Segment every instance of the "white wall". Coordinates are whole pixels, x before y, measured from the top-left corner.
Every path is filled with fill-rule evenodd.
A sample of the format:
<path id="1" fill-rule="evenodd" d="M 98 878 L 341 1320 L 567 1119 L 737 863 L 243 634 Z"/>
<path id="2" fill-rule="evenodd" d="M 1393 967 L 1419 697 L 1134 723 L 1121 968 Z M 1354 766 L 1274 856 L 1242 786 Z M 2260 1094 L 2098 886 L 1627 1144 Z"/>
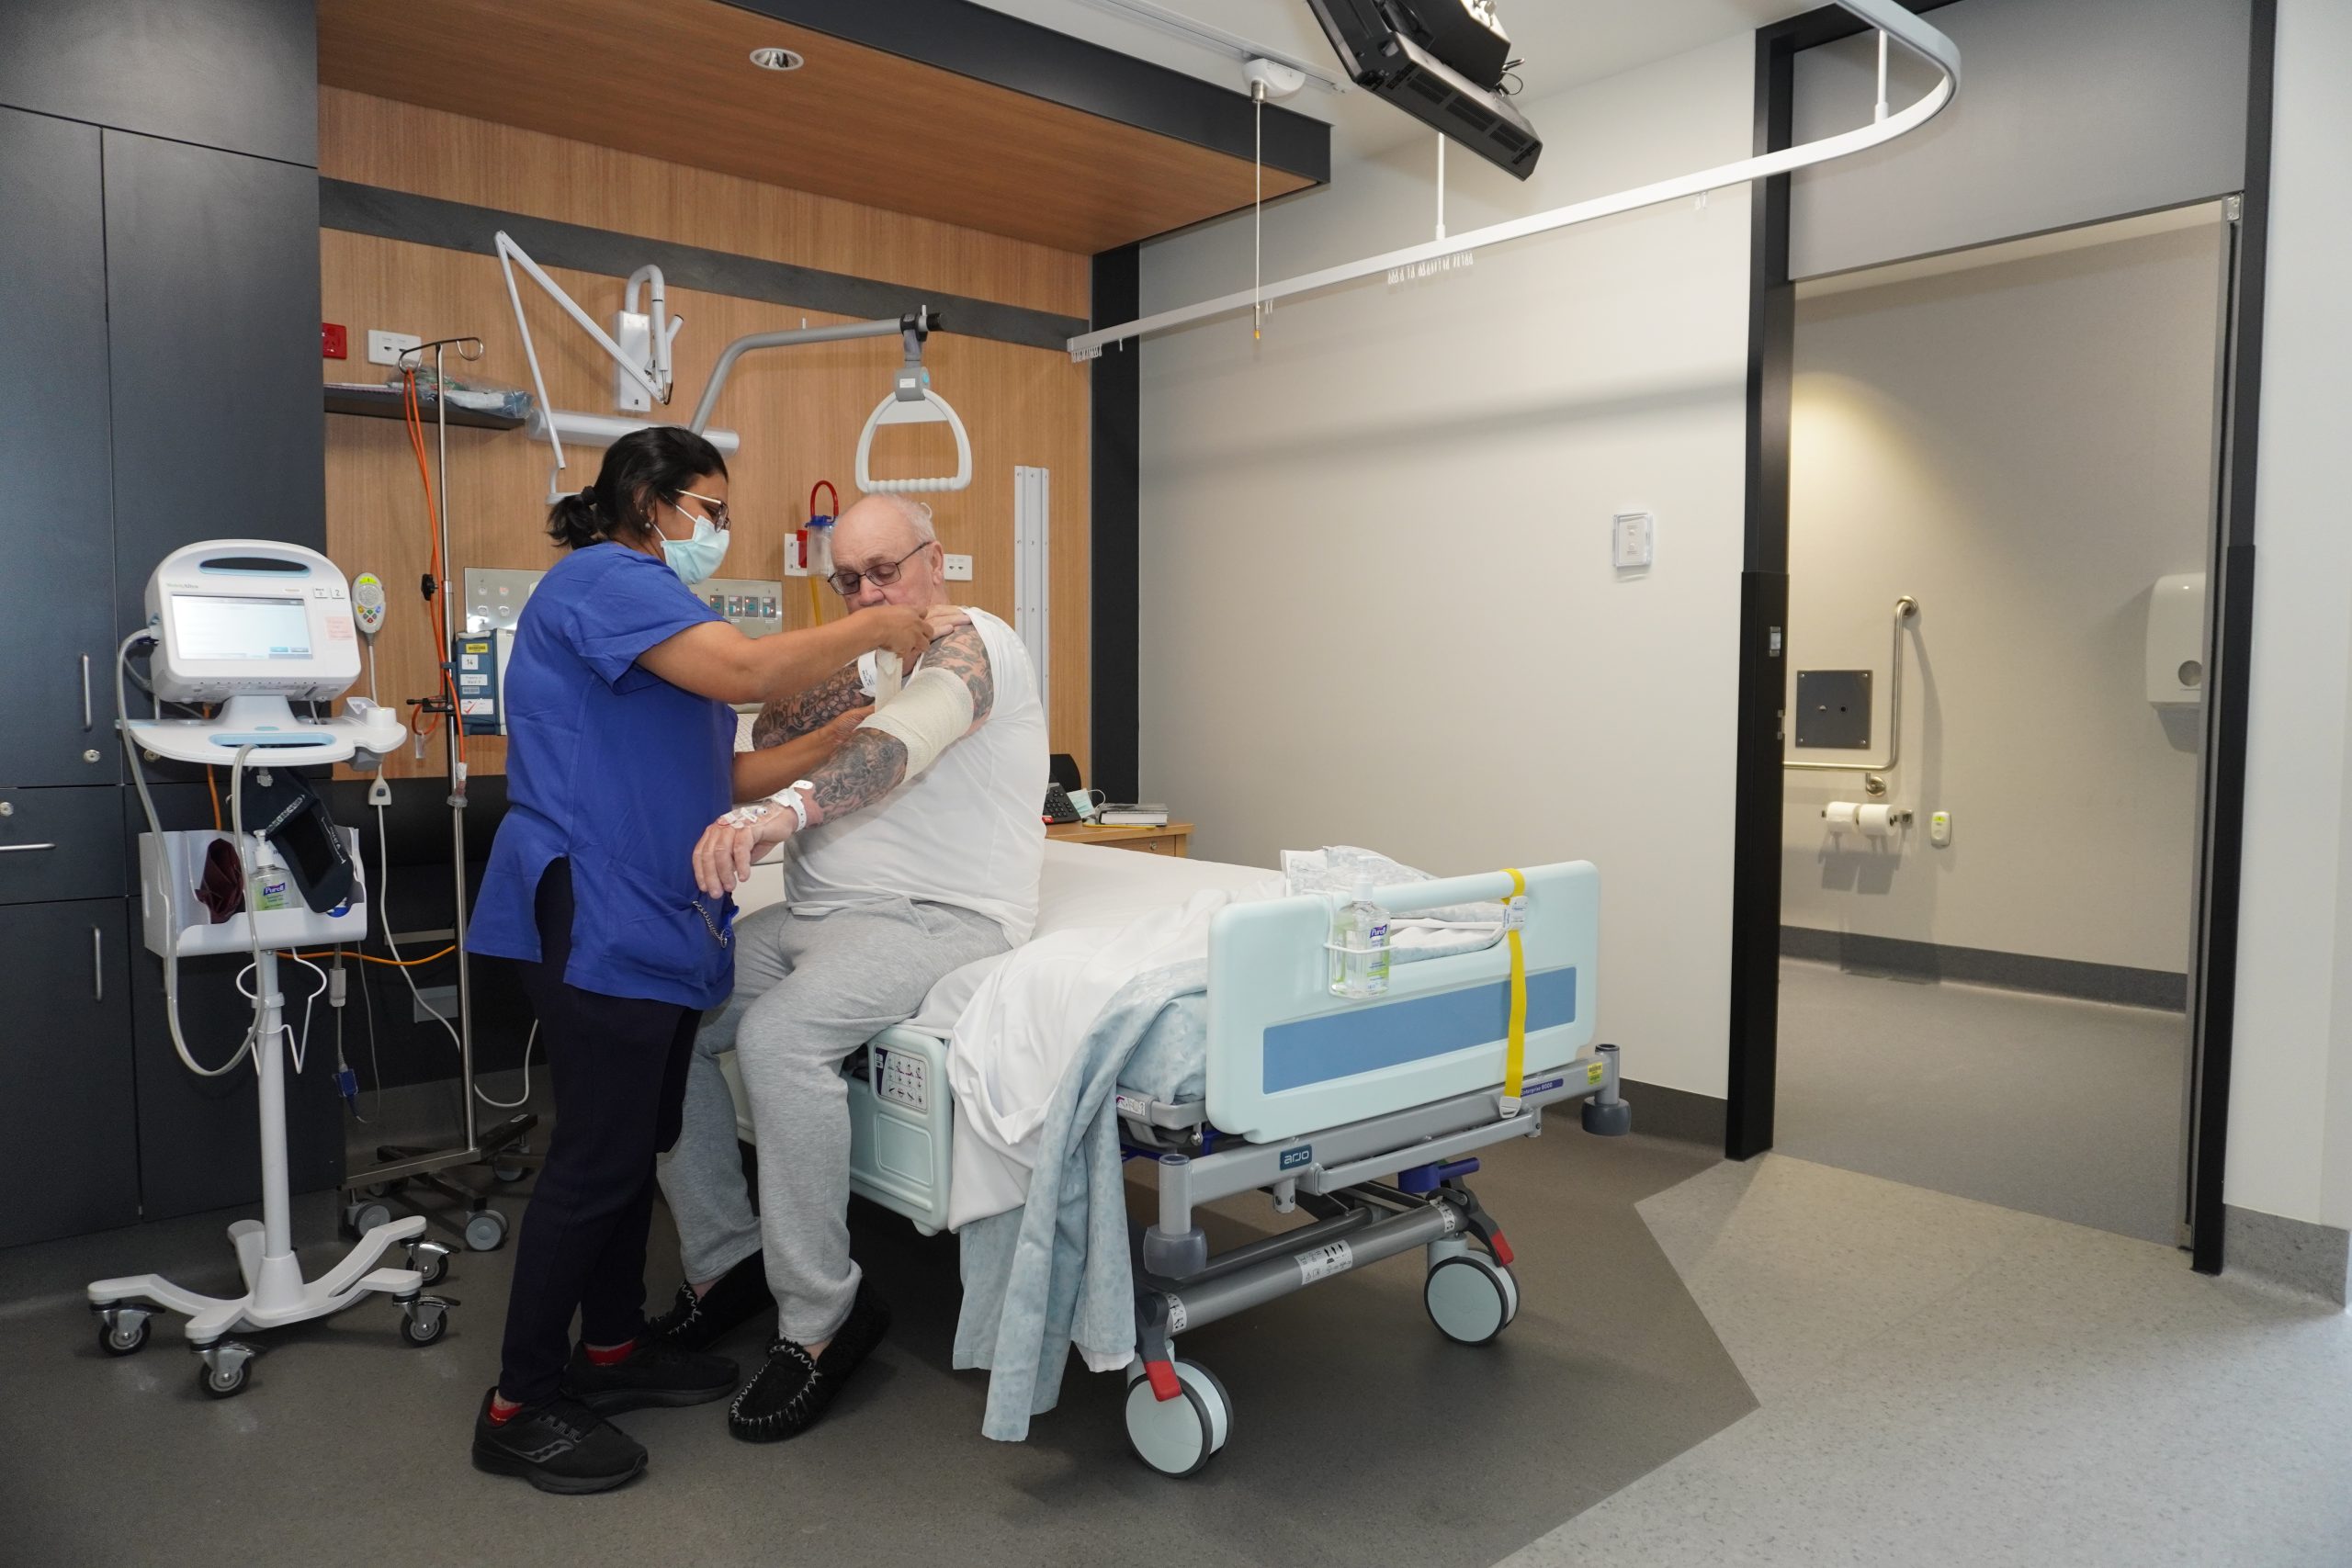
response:
<path id="1" fill-rule="evenodd" d="M 2352 728 L 2352 501 L 2346 470 L 2352 442 L 2352 288 L 2345 266 L 2352 243 L 2352 10 L 2340 0 L 2279 0 L 2271 225 L 2258 477 L 2256 600 L 2241 937 L 2226 1194 L 2232 1204 L 2308 1221 L 2352 1228 L 2352 835 L 2345 831 L 2352 800 L 2345 742 Z"/>
<path id="2" fill-rule="evenodd" d="M 1887 799 L 1918 814 L 1910 832 L 1879 843 L 1829 831 L 1819 812 L 1831 798 L 1865 799 L 1856 773 L 1787 774 L 1782 908 L 1785 924 L 2182 974 L 2188 964 L 2197 843 L 2200 711 L 2153 708 L 2145 699 L 2145 633 L 2152 583 L 2167 573 L 2205 571 L 2211 529 L 2223 231 L 2216 210 L 2199 226 L 1806 299 L 1798 306 L 1792 430 L 1790 659 L 1792 715 L 1797 669 L 1873 670 L 1872 756 L 1883 757 L 1890 719 L 1889 618 L 1898 593 L 1921 604 L 1906 635 L 1902 750 Z M 1952 845 L 1930 847 L 1924 819 L 1935 809 L 1953 814 Z M 1832 761 L 1852 755 L 1790 747 L 1791 757 Z"/>
<path id="3" fill-rule="evenodd" d="M 1247 319 L 1210 323 L 1146 343 L 1142 368 L 1141 741 L 1144 792 L 1197 823 L 1196 853 L 1266 864 L 1284 847 L 1367 843 L 1442 874 L 1589 857 L 1605 877 L 1600 1028 L 1624 1044 L 1629 1076 L 1712 1096 L 1724 1093 L 1737 605 L 1742 527 L 1748 201 L 1741 190 L 1536 239 L 1480 256 L 1472 270 L 1396 290 L 1377 281 L 1283 306 L 1254 347 Z M 1449 217 L 1456 231 L 1743 156 L 1750 147 L 1753 45 L 1747 35 L 1528 107 L 1548 144 L 1538 176 L 1522 187 L 1455 152 Z M 1336 171 L 1332 186 L 1267 211 L 1267 277 L 1412 243 L 1430 233 L 1430 141 Z M 1230 290 L 1250 277 L 1247 216 L 1146 247 L 1141 269 L 1147 311 Z M 1610 516 L 1634 508 L 1658 514 L 1657 566 L 1622 581 L 1609 563 Z"/>

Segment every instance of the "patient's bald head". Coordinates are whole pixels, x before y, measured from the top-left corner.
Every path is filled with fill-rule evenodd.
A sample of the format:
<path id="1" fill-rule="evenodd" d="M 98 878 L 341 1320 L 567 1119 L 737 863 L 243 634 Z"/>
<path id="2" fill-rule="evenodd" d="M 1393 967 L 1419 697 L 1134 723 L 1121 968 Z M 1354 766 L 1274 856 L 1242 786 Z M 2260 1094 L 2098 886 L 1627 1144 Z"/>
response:
<path id="1" fill-rule="evenodd" d="M 843 596 L 852 606 L 861 608 L 886 604 L 919 608 L 948 603 L 943 554 L 937 543 L 929 505 L 902 494 L 886 492 L 865 496 L 842 513 L 835 525 L 832 549 L 836 588 L 850 571 L 860 575 L 854 589 Z M 871 574 L 877 570 L 893 580 L 878 583 Z"/>

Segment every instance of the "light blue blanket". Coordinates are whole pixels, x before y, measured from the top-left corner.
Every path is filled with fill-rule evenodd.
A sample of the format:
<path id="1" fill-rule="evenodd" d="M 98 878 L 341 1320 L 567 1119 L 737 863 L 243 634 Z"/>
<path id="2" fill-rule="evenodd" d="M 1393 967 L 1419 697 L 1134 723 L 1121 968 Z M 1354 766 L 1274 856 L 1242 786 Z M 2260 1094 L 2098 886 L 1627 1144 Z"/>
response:
<path id="1" fill-rule="evenodd" d="M 1120 1083 L 1166 1098 L 1204 1058 L 1205 963 L 1197 961 L 1144 973 L 1125 985 L 1095 1021 L 1076 1061 L 1058 1085 L 1038 1134 L 1038 1156 L 1023 1207 L 966 1224 L 959 1232 L 963 1298 L 953 1365 L 991 1371 L 982 1433 L 1006 1442 L 1025 1439 L 1031 1416 L 1054 1407 L 1073 1345 L 1099 1365 L 1123 1363 L 1136 1343 L 1129 1233 L 1114 1097 Z"/>

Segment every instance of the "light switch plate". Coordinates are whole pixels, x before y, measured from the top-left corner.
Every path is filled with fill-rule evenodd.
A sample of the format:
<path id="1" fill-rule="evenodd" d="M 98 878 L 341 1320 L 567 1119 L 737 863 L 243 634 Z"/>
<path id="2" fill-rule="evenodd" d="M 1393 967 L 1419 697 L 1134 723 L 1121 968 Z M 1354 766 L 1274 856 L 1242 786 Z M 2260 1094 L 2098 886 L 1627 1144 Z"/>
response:
<path id="1" fill-rule="evenodd" d="M 944 558 L 944 574 L 948 581 L 967 581 L 974 580 L 973 558 L 969 554 L 945 554 Z"/>
<path id="2" fill-rule="evenodd" d="M 1612 521 L 1612 555 L 1614 566 L 1620 570 L 1644 570 L 1653 566 L 1655 548 L 1655 516 L 1645 512 L 1617 514 Z"/>

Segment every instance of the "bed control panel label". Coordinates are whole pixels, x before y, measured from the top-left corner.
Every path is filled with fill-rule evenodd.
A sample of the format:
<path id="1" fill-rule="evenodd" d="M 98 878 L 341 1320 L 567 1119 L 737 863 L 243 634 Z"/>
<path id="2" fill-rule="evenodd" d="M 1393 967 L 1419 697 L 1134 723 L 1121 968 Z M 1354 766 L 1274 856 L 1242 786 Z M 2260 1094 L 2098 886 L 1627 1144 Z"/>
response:
<path id="1" fill-rule="evenodd" d="M 926 1064 L 921 1056 L 877 1047 L 874 1050 L 876 1092 L 879 1098 L 920 1113 L 928 1111 Z"/>
<path id="2" fill-rule="evenodd" d="M 1353 1267 L 1352 1250 L 1348 1241 L 1340 1240 L 1295 1256 L 1303 1284 L 1310 1284 L 1329 1276 L 1347 1271 Z"/>
<path id="3" fill-rule="evenodd" d="M 1312 1162 L 1312 1146 L 1308 1144 L 1283 1150 L 1279 1157 L 1279 1168 L 1285 1171 L 1303 1168 Z"/>

